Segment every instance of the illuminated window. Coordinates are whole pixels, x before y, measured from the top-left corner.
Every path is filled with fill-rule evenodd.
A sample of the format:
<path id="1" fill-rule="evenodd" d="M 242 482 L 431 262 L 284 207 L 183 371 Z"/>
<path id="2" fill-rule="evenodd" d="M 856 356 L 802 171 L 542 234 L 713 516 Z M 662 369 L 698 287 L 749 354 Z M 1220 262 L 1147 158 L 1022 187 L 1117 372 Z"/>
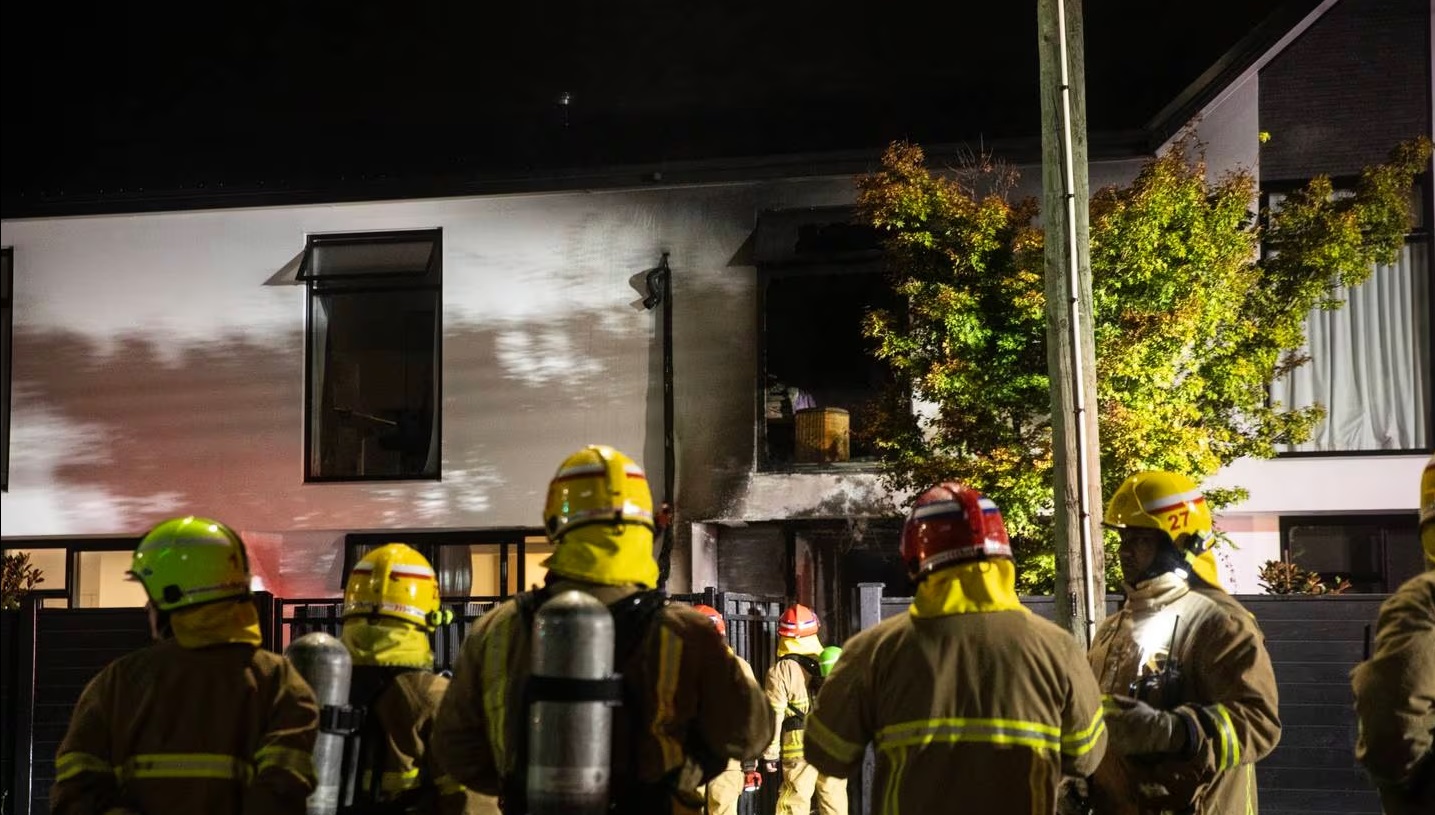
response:
<path id="1" fill-rule="evenodd" d="M 1305 326 L 1307 363 L 1272 383 L 1271 396 L 1286 406 L 1301 407 L 1319 403 L 1327 413 L 1306 443 L 1286 446 L 1282 453 L 1337 453 L 1428 450 L 1432 442 L 1432 349 L 1431 232 L 1427 219 L 1428 195 L 1425 184 L 1417 184 L 1413 192 L 1411 228 L 1393 263 L 1375 265 L 1369 278 L 1359 286 L 1334 293 L 1345 305 L 1335 310 L 1312 309 Z M 1277 208 L 1282 197 L 1280 193 L 1267 193 L 1269 206 Z"/>
<path id="2" fill-rule="evenodd" d="M 308 286 L 306 481 L 356 480 L 435 479 L 440 478 L 440 354 L 442 289 L 441 230 L 400 232 L 311 235 L 298 276 Z"/>

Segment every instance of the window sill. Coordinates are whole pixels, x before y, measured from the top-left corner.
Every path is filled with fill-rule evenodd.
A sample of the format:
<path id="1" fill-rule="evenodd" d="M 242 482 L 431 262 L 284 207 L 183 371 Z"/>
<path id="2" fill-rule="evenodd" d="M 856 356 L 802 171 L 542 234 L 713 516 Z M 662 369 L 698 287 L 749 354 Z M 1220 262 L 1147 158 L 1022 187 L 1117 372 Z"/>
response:
<path id="1" fill-rule="evenodd" d="M 757 473 L 768 474 L 875 474 L 880 472 L 881 466 L 880 461 L 873 459 L 861 459 L 842 462 L 818 463 L 786 463 L 759 465 L 756 469 Z"/>

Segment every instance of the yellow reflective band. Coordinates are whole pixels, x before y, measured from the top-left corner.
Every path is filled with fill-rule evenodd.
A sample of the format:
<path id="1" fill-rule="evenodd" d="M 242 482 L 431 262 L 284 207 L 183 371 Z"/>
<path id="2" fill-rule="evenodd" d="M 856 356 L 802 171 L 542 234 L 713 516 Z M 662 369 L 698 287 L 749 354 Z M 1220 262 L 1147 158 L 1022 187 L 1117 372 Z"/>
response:
<path id="1" fill-rule="evenodd" d="M 663 759 L 663 773 L 681 765 L 684 760 L 682 746 L 673 736 L 670 729 L 676 718 L 675 703 L 683 642 L 668 628 L 660 626 L 658 630 L 659 654 L 654 717 L 650 729 L 660 746 Z"/>
<path id="2" fill-rule="evenodd" d="M 418 767 L 403 771 L 386 771 L 381 774 L 380 788 L 381 794 L 387 797 L 412 789 L 418 788 L 421 784 L 420 773 Z M 363 778 L 363 784 L 365 788 L 371 787 L 372 771 L 365 771 Z"/>
<path id="3" fill-rule="evenodd" d="M 440 796 L 446 796 L 464 794 L 468 789 L 458 782 L 451 775 L 442 775 L 435 779 L 435 785 Z"/>
<path id="4" fill-rule="evenodd" d="M 1058 728 L 1038 723 L 1003 719 L 948 718 L 907 722 L 882 728 L 876 735 L 876 746 L 883 751 L 899 747 L 922 746 L 935 743 L 982 743 L 1019 745 L 1038 751 L 1050 750 L 1057 753 L 1061 748 L 1061 734 Z"/>
<path id="5" fill-rule="evenodd" d="M 883 815 L 899 815 L 900 793 L 905 772 L 908 751 L 904 746 L 893 751 L 895 755 L 888 756 L 892 764 L 892 768 L 883 805 Z"/>
<path id="6" fill-rule="evenodd" d="M 1233 721 L 1224 705 L 1217 703 L 1213 708 L 1219 731 L 1220 751 L 1221 759 L 1219 769 L 1226 770 L 1236 767 L 1240 762 L 1240 744 L 1236 734 Z"/>
<path id="7" fill-rule="evenodd" d="M 271 769 L 280 769 L 288 772 L 307 782 L 314 782 L 315 772 L 312 761 L 312 754 L 298 749 L 277 745 L 271 745 L 260 749 L 255 754 L 256 773 Z"/>
<path id="8" fill-rule="evenodd" d="M 804 758 L 804 745 L 800 742 L 796 743 L 784 744 L 781 749 L 781 756 L 784 758 Z"/>
<path id="9" fill-rule="evenodd" d="M 508 696 L 508 671 L 507 664 L 512 630 L 520 614 L 512 613 L 498 623 L 487 642 L 480 671 L 483 689 L 483 705 L 489 729 L 489 739 L 496 766 L 505 774 L 512 769 L 507 762 L 506 727 Z"/>
<path id="10" fill-rule="evenodd" d="M 1087 727 L 1079 731 L 1063 734 L 1061 740 L 1061 753 L 1073 757 L 1079 757 L 1091 751 L 1099 739 L 1106 731 L 1103 712 L 1098 709 Z"/>
<path id="11" fill-rule="evenodd" d="M 116 774 L 116 768 L 106 760 L 91 754 L 80 752 L 68 752 L 58 757 L 55 763 L 57 783 L 67 780 L 83 772 L 94 772 L 109 775 Z"/>
<path id="12" fill-rule="evenodd" d="M 121 779 L 204 778 L 228 780 L 238 780 L 248 784 L 253 771 L 249 763 L 235 757 L 219 754 L 176 753 L 172 754 L 143 754 L 132 757 L 117 771 Z"/>
<path id="13" fill-rule="evenodd" d="M 812 743 L 842 763 L 851 763 L 862 753 L 864 745 L 855 744 L 840 737 L 816 717 L 809 716 L 806 723 L 806 733 Z"/>

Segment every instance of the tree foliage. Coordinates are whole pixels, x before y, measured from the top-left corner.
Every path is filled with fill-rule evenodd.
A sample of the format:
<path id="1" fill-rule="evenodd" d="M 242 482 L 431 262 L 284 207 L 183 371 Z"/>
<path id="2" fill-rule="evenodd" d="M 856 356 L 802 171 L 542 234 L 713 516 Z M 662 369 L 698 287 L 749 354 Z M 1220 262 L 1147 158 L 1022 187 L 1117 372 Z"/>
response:
<path id="1" fill-rule="evenodd" d="M 1167 469 L 1203 479 L 1238 457 L 1274 455 L 1278 446 L 1306 440 L 1324 413 L 1319 406 L 1296 408 L 1268 400 L 1272 379 L 1309 361 L 1303 355 L 1305 319 L 1313 308 L 1340 308 L 1339 289 L 1363 283 L 1376 263 L 1392 262 L 1410 223 L 1409 194 L 1414 178 L 1428 163 L 1431 143 L 1424 139 L 1399 146 L 1386 164 L 1367 169 L 1348 195 L 1335 195 L 1329 178 L 1319 177 L 1285 198 L 1278 210 L 1252 211 L 1258 194 L 1254 177 L 1241 169 L 1210 182 L 1199 146 L 1187 137 L 1145 164 L 1130 185 L 1100 189 L 1090 201 L 1090 240 L 1103 493 L 1109 495 L 1126 475 L 1140 469 Z M 983 156 L 943 172 L 932 171 L 917 145 L 896 142 L 885 152 L 880 170 L 859 179 L 858 207 L 863 219 L 883 233 L 891 286 L 908 304 L 905 314 L 873 309 L 863 329 L 897 381 L 863 431 L 880 451 L 888 487 L 908 493 L 949 477 L 964 480 L 990 495 L 1002 508 L 1020 559 L 1023 591 L 1050 591 L 1055 572 L 1052 535 L 1053 451 L 1046 344 L 1043 235 L 1035 199 L 1011 200 L 1015 172 Z M 1217 508 L 1244 497 L 1242 490 L 1211 490 L 1207 496 Z"/>
<path id="2" fill-rule="evenodd" d="M 6 552 L 3 557 L 3 570 L 0 570 L 0 609 L 9 610 L 19 609 L 25 597 L 39 584 L 44 582 L 41 570 L 31 564 L 29 552 Z"/>

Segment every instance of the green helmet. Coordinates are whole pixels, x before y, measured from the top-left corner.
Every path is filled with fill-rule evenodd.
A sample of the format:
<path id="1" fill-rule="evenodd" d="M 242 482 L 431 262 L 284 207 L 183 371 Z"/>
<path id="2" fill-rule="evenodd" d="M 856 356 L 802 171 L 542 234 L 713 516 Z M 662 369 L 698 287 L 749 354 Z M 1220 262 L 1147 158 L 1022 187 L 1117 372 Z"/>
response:
<path id="1" fill-rule="evenodd" d="M 163 521 L 146 534 L 134 552 L 130 574 L 143 585 L 154 606 L 161 611 L 171 611 L 222 599 L 247 595 L 250 590 L 250 573 L 244 544 L 238 535 L 226 525 L 210 519 L 191 516 Z"/>
<path id="2" fill-rule="evenodd" d="M 838 646 L 832 645 L 824 648 L 821 652 L 819 658 L 819 665 L 822 676 L 825 677 L 830 674 L 842 653 L 842 648 Z"/>

